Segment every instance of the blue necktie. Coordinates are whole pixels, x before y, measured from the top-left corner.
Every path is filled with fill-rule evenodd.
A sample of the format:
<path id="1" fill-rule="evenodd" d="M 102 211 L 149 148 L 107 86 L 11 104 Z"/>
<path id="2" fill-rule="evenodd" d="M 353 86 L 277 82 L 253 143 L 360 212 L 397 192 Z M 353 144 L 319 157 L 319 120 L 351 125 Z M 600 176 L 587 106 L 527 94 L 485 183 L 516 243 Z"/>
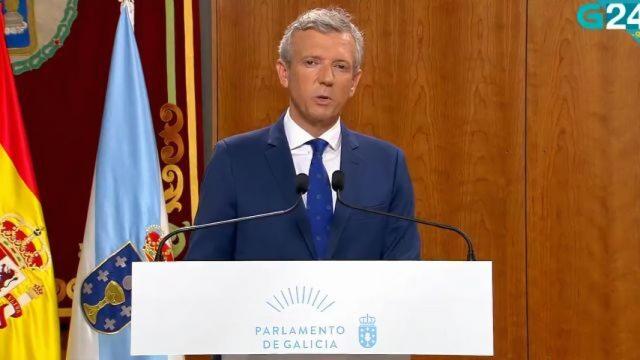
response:
<path id="1" fill-rule="evenodd" d="M 309 186 L 307 196 L 307 214 L 311 227 L 311 232 L 318 259 L 323 259 L 327 257 L 327 251 L 330 231 L 330 227 L 333 216 L 333 209 L 332 194 L 328 175 L 322 160 L 322 155 L 328 144 L 325 140 L 319 139 L 315 139 L 307 142 L 314 149 L 309 171 Z"/>

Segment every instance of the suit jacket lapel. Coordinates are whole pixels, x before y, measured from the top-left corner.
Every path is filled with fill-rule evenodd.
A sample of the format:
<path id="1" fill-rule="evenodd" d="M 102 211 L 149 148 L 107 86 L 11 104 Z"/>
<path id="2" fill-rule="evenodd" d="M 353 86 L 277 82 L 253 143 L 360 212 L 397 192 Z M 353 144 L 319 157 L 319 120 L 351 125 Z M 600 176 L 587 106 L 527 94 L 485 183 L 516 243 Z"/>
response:
<path id="1" fill-rule="evenodd" d="M 359 186 L 361 165 L 360 164 L 362 160 L 357 151 L 359 144 L 351 132 L 342 124 L 342 131 L 341 160 L 340 169 L 345 173 L 345 186 L 341 195 L 347 203 L 356 197 L 356 193 Z M 331 226 L 328 255 L 328 259 L 332 258 L 341 236 L 343 230 L 351 214 L 352 210 L 338 203 L 335 208 L 333 221 Z M 329 174 L 330 179 L 332 174 Z"/>
<path id="2" fill-rule="evenodd" d="M 270 128 L 267 148 L 265 152 L 265 156 L 281 193 L 285 201 L 286 207 L 292 204 L 296 201 L 295 184 L 294 178 L 296 174 L 288 142 L 285 134 L 283 121 L 284 115 L 282 115 L 277 123 Z M 311 231 L 303 203 L 294 210 L 293 214 L 300 231 L 313 258 L 317 259 L 315 248 L 311 238 Z"/>

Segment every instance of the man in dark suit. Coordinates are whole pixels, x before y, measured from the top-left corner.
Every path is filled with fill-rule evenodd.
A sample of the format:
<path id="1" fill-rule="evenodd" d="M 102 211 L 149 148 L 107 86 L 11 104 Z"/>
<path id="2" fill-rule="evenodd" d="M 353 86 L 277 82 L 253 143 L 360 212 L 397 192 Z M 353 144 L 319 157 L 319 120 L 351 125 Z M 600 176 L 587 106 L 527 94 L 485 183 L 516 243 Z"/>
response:
<path id="1" fill-rule="evenodd" d="M 218 143 L 205 175 L 196 223 L 203 223 L 268 212 L 289 207 L 296 201 L 294 178 L 299 173 L 309 174 L 309 191 L 303 198 L 305 205 L 286 215 L 201 230 L 192 234 L 187 260 L 419 260 L 419 238 L 415 224 L 352 210 L 339 204 L 330 186 L 330 177 L 338 169 L 345 173 L 344 199 L 352 204 L 408 216 L 414 216 L 413 190 L 402 151 L 389 143 L 351 131 L 341 121 L 340 114 L 348 99 L 354 94 L 362 72 L 363 37 L 346 12 L 339 9 L 316 9 L 303 14 L 288 27 L 280 44 L 280 57 L 276 65 L 280 81 L 290 94 L 289 108 L 273 126 L 222 140 Z"/>

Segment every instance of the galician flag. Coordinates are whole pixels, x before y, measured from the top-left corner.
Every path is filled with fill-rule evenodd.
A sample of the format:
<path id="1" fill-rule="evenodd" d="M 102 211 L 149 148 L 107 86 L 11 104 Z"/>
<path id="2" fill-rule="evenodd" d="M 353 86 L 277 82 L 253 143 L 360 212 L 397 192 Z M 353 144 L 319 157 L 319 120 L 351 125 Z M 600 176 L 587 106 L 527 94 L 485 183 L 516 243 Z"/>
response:
<path id="1" fill-rule="evenodd" d="M 114 44 L 91 195 L 81 255 L 76 280 L 72 312 L 70 335 L 67 351 L 67 359 L 79 359 L 122 360 L 132 358 L 130 354 L 130 323 L 132 312 L 131 300 L 132 284 L 131 274 L 133 261 L 149 261 L 154 257 L 157 244 L 168 227 L 162 189 L 159 162 L 146 87 L 130 15 L 133 6 L 132 2 L 125 0 L 122 6 Z M 170 250 L 167 245 L 162 252 L 171 259 Z M 165 359 L 166 356 L 154 357 L 135 357 Z M 162 341 L 171 341 L 169 336 Z"/>
<path id="2" fill-rule="evenodd" d="M 0 35 L 0 358 L 5 359 L 60 359 L 60 339 L 55 282 L 49 245 L 28 144 L 23 124 L 4 34 Z M 4 20 L 0 11 L 0 29 L 4 29 Z"/>

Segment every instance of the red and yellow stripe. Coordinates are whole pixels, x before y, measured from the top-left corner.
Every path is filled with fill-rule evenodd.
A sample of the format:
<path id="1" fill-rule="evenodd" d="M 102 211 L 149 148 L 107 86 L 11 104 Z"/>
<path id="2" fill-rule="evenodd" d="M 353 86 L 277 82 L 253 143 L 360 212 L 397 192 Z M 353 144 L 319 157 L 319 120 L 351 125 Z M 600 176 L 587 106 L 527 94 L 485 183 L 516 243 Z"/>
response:
<path id="1" fill-rule="evenodd" d="M 13 359 L 60 359 L 60 340 L 56 291 L 52 263 L 43 215 L 27 140 L 4 36 L 0 36 L 0 279 L 11 280 L 0 284 L 0 351 L 2 358 Z M 3 18 L 0 14 L 0 29 L 4 28 Z"/>

